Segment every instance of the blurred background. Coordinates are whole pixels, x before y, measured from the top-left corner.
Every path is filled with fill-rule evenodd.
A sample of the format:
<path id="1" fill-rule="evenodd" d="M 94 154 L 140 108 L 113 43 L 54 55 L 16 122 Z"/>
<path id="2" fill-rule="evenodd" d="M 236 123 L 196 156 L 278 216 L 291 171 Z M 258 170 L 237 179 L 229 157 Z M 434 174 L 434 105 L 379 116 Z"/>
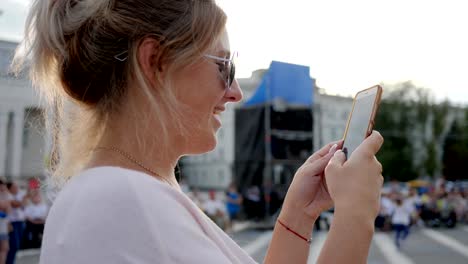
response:
<path id="1" fill-rule="evenodd" d="M 208 154 L 186 157 L 180 161 L 178 173 L 182 188 L 214 221 L 259 262 L 263 260 L 272 232 L 272 228 L 288 187 L 296 170 L 314 150 L 342 137 L 355 92 L 377 84 L 384 86 L 384 98 L 377 116 L 376 128 L 386 139 L 378 157 L 384 168 L 385 183 L 382 192 L 381 211 L 376 221 L 376 230 L 368 263 L 468 263 L 468 172 L 464 166 L 468 161 L 468 80 L 465 76 L 468 69 L 468 46 L 466 6 L 465 1 L 402 1 L 337 1 L 217 0 L 228 15 L 228 28 L 232 49 L 240 53 L 236 61 L 237 78 L 244 92 L 244 100 L 238 104 L 228 106 L 222 117 L 223 126 L 218 132 L 218 147 Z M 24 22 L 30 0 L 1 0 L 0 5 L 0 176 L 4 182 L 0 186 L 0 203 L 15 197 L 24 216 L 8 220 L 24 227 L 24 233 L 9 235 L 20 241 L 16 263 L 38 263 L 42 230 L 51 202 L 39 187 L 43 177 L 50 141 L 44 128 L 44 117 L 40 101 L 26 77 L 14 78 L 8 69 L 13 53 L 22 37 Z M 316 224 L 308 263 L 315 263 L 333 220 L 333 210 L 324 213 Z M 410 220 L 409 229 L 393 230 L 398 217 L 406 214 Z"/>

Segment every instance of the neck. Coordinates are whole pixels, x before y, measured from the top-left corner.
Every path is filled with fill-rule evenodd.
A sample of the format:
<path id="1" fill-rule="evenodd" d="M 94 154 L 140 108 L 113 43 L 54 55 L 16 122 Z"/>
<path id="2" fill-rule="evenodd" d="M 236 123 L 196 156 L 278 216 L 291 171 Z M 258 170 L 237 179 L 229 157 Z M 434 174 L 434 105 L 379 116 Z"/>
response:
<path id="1" fill-rule="evenodd" d="M 136 124 L 138 119 L 131 120 L 119 117 L 122 122 L 109 124 L 105 130 L 93 153 L 87 168 L 102 166 L 115 166 L 143 172 L 149 174 L 166 182 L 173 186 L 179 186 L 176 179 L 174 170 L 180 157 L 180 150 L 177 149 L 177 144 L 170 144 L 175 140 L 169 137 L 166 142 L 160 137 L 150 137 L 151 142 L 148 142 L 148 132 L 138 130 L 132 130 L 132 128 L 139 127 L 145 127 L 140 124 Z M 149 135 L 160 135 L 161 128 L 152 127 L 147 130 L 150 131 Z M 152 122 L 154 125 L 158 122 Z M 141 141 L 136 139 L 143 139 Z"/>

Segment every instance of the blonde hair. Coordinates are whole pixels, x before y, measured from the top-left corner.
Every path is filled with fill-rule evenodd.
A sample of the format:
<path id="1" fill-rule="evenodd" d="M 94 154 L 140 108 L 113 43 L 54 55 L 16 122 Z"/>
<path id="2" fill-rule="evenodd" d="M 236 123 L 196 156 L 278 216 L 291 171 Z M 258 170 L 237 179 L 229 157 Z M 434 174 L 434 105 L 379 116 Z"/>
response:
<path id="1" fill-rule="evenodd" d="M 173 125 L 183 130 L 184 126 L 179 120 L 183 112 L 171 88 L 171 74 L 197 60 L 203 52 L 211 48 L 224 29 L 227 15 L 211 0 L 35 0 L 32 6 L 26 22 L 25 38 L 15 56 L 13 66 L 18 73 L 27 67 L 33 83 L 47 103 L 47 131 L 52 132 L 49 173 L 54 184 L 62 185 L 73 175 L 83 168 L 101 136 L 112 113 L 118 113 L 122 100 L 127 92 L 128 84 L 134 82 L 150 99 L 154 111 L 152 115 L 157 115 L 163 128 L 163 137 L 167 137 L 167 120 L 175 120 Z M 164 80 L 156 76 L 161 89 L 152 89 L 142 74 L 137 58 L 137 49 L 142 40 L 148 37 L 158 40 L 158 62 L 168 65 Z M 25 50 L 26 54 L 21 54 L 19 50 Z M 144 144 L 137 138 L 138 144 Z"/>

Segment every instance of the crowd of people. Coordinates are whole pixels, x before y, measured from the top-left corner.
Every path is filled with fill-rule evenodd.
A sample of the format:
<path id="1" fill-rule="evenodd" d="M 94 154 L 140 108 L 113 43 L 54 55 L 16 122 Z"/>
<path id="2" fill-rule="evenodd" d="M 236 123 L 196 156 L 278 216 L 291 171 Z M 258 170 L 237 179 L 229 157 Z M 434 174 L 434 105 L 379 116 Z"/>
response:
<path id="1" fill-rule="evenodd" d="M 443 180 L 432 184 L 416 187 L 409 187 L 402 183 L 391 183 L 382 189 L 381 206 L 375 225 L 379 231 L 395 231 L 395 244 L 399 249 L 402 243 L 408 236 L 412 227 L 441 227 L 452 228 L 461 223 L 468 224 L 468 188 L 448 184 Z M 16 182 L 5 182 L 0 180 L 0 263 L 14 263 L 16 254 L 19 249 L 39 248 L 41 244 L 44 225 L 48 212 L 48 206 L 42 199 L 40 189 L 36 186 L 30 185 L 25 189 L 20 189 Z M 212 190 L 205 192 L 201 192 L 196 188 L 190 188 L 183 180 L 180 184 L 181 188 L 196 205 L 219 226 L 226 231 L 231 231 L 235 220 L 261 220 L 274 214 L 281 207 L 282 193 L 278 188 L 268 183 L 263 186 L 251 186 L 240 192 L 234 183 L 230 184 L 228 188 L 223 192 Z M 322 216 L 316 224 L 316 229 L 320 229 L 320 221 L 327 217 Z"/>
<path id="2" fill-rule="evenodd" d="M 42 200 L 42 196 L 38 184 L 34 184 L 34 180 L 27 188 L 20 188 L 16 182 L 7 182 L 0 180 L 0 264 L 4 263 L 9 264 L 15 263 L 16 255 L 19 249 L 41 248 L 41 244 L 45 221 L 48 213 L 48 205 Z"/>
<path id="3" fill-rule="evenodd" d="M 443 179 L 432 184 L 428 183 L 423 186 L 412 187 L 404 183 L 391 183 L 382 189 L 381 206 L 379 215 L 376 219 L 375 225 L 378 230 L 389 232 L 395 231 L 395 244 L 399 248 L 402 242 L 408 237 L 411 227 L 428 227 L 435 228 L 440 227 L 453 228 L 458 224 L 468 224 L 468 188 L 447 184 Z M 195 188 L 190 188 L 182 182 L 183 189 L 194 202 L 216 223 L 225 230 L 229 231 L 232 226 L 232 222 L 240 219 L 261 220 L 277 211 L 281 205 L 281 192 L 269 185 L 248 187 L 243 192 L 239 192 L 234 183 L 224 192 L 209 191 L 205 196 Z M 318 231 L 323 228 L 323 222 L 329 228 L 332 213 L 324 212 L 317 222 L 315 227 Z"/>
<path id="4" fill-rule="evenodd" d="M 393 229 L 395 232 L 395 243 L 398 248 L 401 247 L 401 242 L 407 238 L 410 232 L 410 227 L 424 227 L 437 228 L 442 227 L 449 228 L 453 228 L 458 224 L 468 224 L 468 188 L 454 185 L 448 184 L 442 179 L 432 184 L 427 184 L 417 187 L 404 187 L 400 184 L 394 183 L 389 187 L 383 189 L 382 193 L 380 213 L 375 222 L 377 228 L 383 231 L 389 231 Z"/>
<path id="5" fill-rule="evenodd" d="M 220 227 L 226 231 L 232 230 L 232 224 L 236 221 L 246 220 L 259 221 L 263 220 L 267 217 L 275 214 L 281 206 L 282 200 L 284 196 L 277 187 L 267 183 L 260 187 L 255 185 L 250 186 L 241 191 L 239 191 L 235 183 L 231 183 L 225 191 L 219 191 L 211 190 L 202 192 L 196 188 L 189 187 L 185 181 L 181 181 L 181 188 L 195 204 Z"/>

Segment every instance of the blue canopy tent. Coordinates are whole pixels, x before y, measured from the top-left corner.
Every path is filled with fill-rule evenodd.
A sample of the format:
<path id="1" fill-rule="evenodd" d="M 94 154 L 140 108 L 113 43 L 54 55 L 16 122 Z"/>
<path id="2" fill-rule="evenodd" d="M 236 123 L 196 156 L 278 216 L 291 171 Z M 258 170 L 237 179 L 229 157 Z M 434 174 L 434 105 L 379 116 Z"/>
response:
<path id="1" fill-rule="evenodd" d="M 239 188 L 244 191 L 247 187 L 254 185 L 259 186 L 261 190 L 264 183 L 270 182 L 277 186 L 288 186 L 296 170 L 312 152 L 312 138 L 313 118 L 312 111 L 314 88 L 315 81 L 309 75 L 309 67 L 305 66 L 273 61 L 261 81 L 253 96 L 246 101 L 240 108 L 236 109 L 235 120 L 235 180 Z M 282 197 L 277 195 L 277 200 L 270 198 L 269 204 L 264 207 L 270 209 L 269 214 L 274 214 L 281 204 Z M 253 216 L 249 212 L 247 198 L 246 201 L 247 217 L 262 217 L 254 214 L 259 210 L 252 210 Z M 277 102 L 281 102 L 282 107 L 277 107 Z"/>
<path id="2" fill-rule="evenodd" d="M 279 98 L 283 100 L 288 104 L 292 105 L 311 106 L 313 102 L 313 97 L 314 83 L 309 73 L 309 67 L 305 66 L 274 61 L 273 61 L 264 76 L 259 86 L 253 96 L 249 100 L 245 102 L 244 106 L 252 106 L 262 104 L 273 101 Z"/>

